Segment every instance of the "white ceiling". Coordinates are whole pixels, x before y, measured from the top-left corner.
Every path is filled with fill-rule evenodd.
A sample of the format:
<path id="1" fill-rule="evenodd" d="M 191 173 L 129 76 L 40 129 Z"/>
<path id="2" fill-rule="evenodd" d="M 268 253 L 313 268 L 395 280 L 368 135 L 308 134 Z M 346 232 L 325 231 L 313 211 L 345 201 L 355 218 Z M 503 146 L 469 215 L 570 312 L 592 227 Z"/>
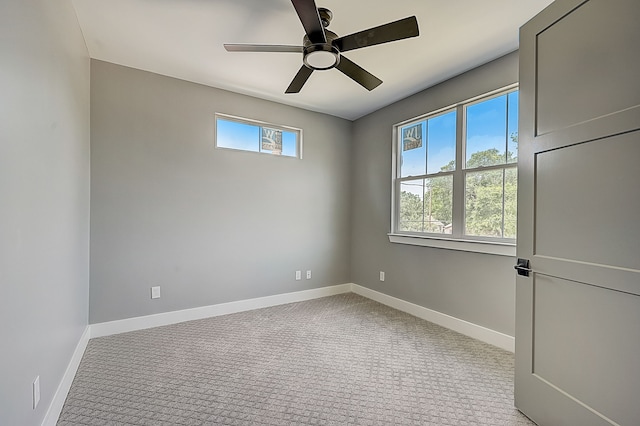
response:
<path id="1" fill-rule="evenodd" d="M 244 43 L 301 45 L 304 31 L 290 0 L 73 0 L 90 55 L 97 59 L 224 89 L 353 120 L 472 68 L 517 49 L 519 27 L 549 4 L 552 0 L 393 0 L 386 1 L 356 0 L 316 0 L 316 6 L 329 8 L 334 14 L 329 29 L 341 36 L 414 15 L 421 29 L 419 37 L 347 52 L 345 56 L 383 80 L 383 84 L 369 92 L 337 70 L 315 71 L 299 94 L 283 94 L 302 64 L 302 55 L 291 53 L 230 53 L 223 48 L 223 43 Z"/>

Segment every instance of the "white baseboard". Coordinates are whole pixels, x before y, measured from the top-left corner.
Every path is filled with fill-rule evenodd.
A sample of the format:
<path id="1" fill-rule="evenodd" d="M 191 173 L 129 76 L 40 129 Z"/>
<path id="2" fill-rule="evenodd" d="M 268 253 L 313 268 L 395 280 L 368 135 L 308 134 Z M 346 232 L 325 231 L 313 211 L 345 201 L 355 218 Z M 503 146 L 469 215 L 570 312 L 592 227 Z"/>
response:
<path id="1" fill-rule="evenodd" d="M 489 329 L 467 321 L 402 300 L 356 284 L 351 284 L 351 291 L 355 293 L 396 309 L 442 326 L 468 336 L 511 352 L 515 352 L 515 341 L 514 337 Z"/>
<path id="2" fill-rule="evenodd" d="M 65 401 L 82 358 L 88 343 L 91 336 L 91 331 L 90 326 L 87 326 L 84 331 L 72 355 L 72 357 L 54 395 L 51 403 L 48 408 L 41 426 L 55 426 L 57 422 Z"/>
<path id="3" fill-rule="evenodd" d="M 101 337 L 126 332 L 173 324 L 181 322 L 206 318 L 251 310 L 307 300 L 334 295 L 351 291 L 351 283 L 275 295 L 231 302 L 157 314 L 93 324 L 91 326 L 91 337 Z"/>
<path id="4" fill-rule="evenodd" d="M 349 292 L 353 292 L 386 305 L 477 339 L 514 353 L 515 347 L 515 341 L 513 337 L 479 325 L 393 297 L 377 291 L 352 283 L 337 285 L 231 302 L 207 306 L 100 323 L 90 325 L 90 337 L 99 337 L 173 324 L 181 322 L 206 318 L 313 299 Z"/>

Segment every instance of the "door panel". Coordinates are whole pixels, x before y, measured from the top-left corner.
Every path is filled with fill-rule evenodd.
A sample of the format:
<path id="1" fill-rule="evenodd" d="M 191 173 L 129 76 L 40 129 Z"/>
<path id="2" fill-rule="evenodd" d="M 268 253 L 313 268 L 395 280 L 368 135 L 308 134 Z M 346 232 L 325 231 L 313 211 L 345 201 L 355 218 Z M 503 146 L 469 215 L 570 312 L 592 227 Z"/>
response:
<path id="1" fill-rule="evenodd" d="M 535 183 L 536 192 L 535 215 L 537 226 L 535 230 L 535 255 L 640 270 L 640 192 L 638 188 L 640 181 L 640 131 L 612 137 L 605 141 L 599 140 L 565 147 L 536 154 Z M 635 206 L 634 208 L 615 208 L 622 205 Z M 615 247 L 615 250 L 603 250 L 602 247 Z"/>
<path id="2" fill-rule="evenodd" d="M 634 325 L 640 324 L 640 296 L 631 297 L 627 294 L 563 279 L 536 274 L 533 281 L 535 298 L 534 303 L 533 374 L 615 422 L 624 425 L 632 425 L 634 420 L 640 419 L 640 404 L 629 405 L 631 400 L 640 394 L 640 381 L 637 373 L 629 370 L 629 366 L 635 366 L 640 352 L 640 328 Z M 619 389 L 610 393 L 608 389 Z"/>
<path id="3" fill-rule="evenodd" d="M 615 1 L 587 1 L 537 35 L 537 76 L 538 80 L 537 99 L 537 135 L 548 133 L 633 107 L 638 105 L 638 94 L 634 87 L 619 82 L 633 82 L 640 73 L 640 62 L 636 60 L 639 42 L 637 27 L 640 18 L 632 6 L 636 0 Z M 613 13 L 612 3 L 621 8 L 626 8 L 629 13 Z M 585 28 L 585 22 L 590 22 L 589 28 Z"/>
<path id="4" fill-rule="evenodd" d="M 640 0 L 557 0 L 520 29 L 520 105 L 518 183 L 518 257 L 530 260 L 531 275 L 516 278 L 516 361 L 515 394 L 516 406 L 540 426 L 639 425 L 640 366 L 637 360 L 640 353 L 640 129 L 640 56 L 637 51 L 640 41 Z"/>

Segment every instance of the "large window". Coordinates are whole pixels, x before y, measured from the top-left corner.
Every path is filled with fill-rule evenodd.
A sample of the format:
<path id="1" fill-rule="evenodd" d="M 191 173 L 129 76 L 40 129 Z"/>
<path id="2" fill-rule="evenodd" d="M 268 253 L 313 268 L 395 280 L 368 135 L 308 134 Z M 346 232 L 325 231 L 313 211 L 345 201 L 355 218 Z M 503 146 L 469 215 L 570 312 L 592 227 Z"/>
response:
<path id="1" fill-rule="evenodd" d="M 224 148 L 301 158 L 301 130 L 289 127 L 270 124 L 257 121 L 220 114 L 216 114 L 216 147 Z"/>
<path id="2" fill-rule="evenodd" d="M 503 90 L 398 124 L 394 129 L 395 138 L 394 149 L 395 158 L 392 235 L 514 244 L 516 236 L 516 228 L 518 113 L 518 90 L 514 87 Z"/>

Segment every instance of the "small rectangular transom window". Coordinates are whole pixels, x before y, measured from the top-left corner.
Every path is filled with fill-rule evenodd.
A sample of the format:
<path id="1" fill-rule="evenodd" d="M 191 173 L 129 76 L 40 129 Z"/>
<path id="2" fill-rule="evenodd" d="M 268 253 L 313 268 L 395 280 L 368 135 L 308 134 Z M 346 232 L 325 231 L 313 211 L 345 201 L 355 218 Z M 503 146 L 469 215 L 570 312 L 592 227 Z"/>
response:
<path id="1" fill-rule="evenodd" d="M 216 125 L 216 147 L 291 157 L 302 158 L 302 130 L 286 126 L 278 125 L 216 113 L 215 117 Z"/>

